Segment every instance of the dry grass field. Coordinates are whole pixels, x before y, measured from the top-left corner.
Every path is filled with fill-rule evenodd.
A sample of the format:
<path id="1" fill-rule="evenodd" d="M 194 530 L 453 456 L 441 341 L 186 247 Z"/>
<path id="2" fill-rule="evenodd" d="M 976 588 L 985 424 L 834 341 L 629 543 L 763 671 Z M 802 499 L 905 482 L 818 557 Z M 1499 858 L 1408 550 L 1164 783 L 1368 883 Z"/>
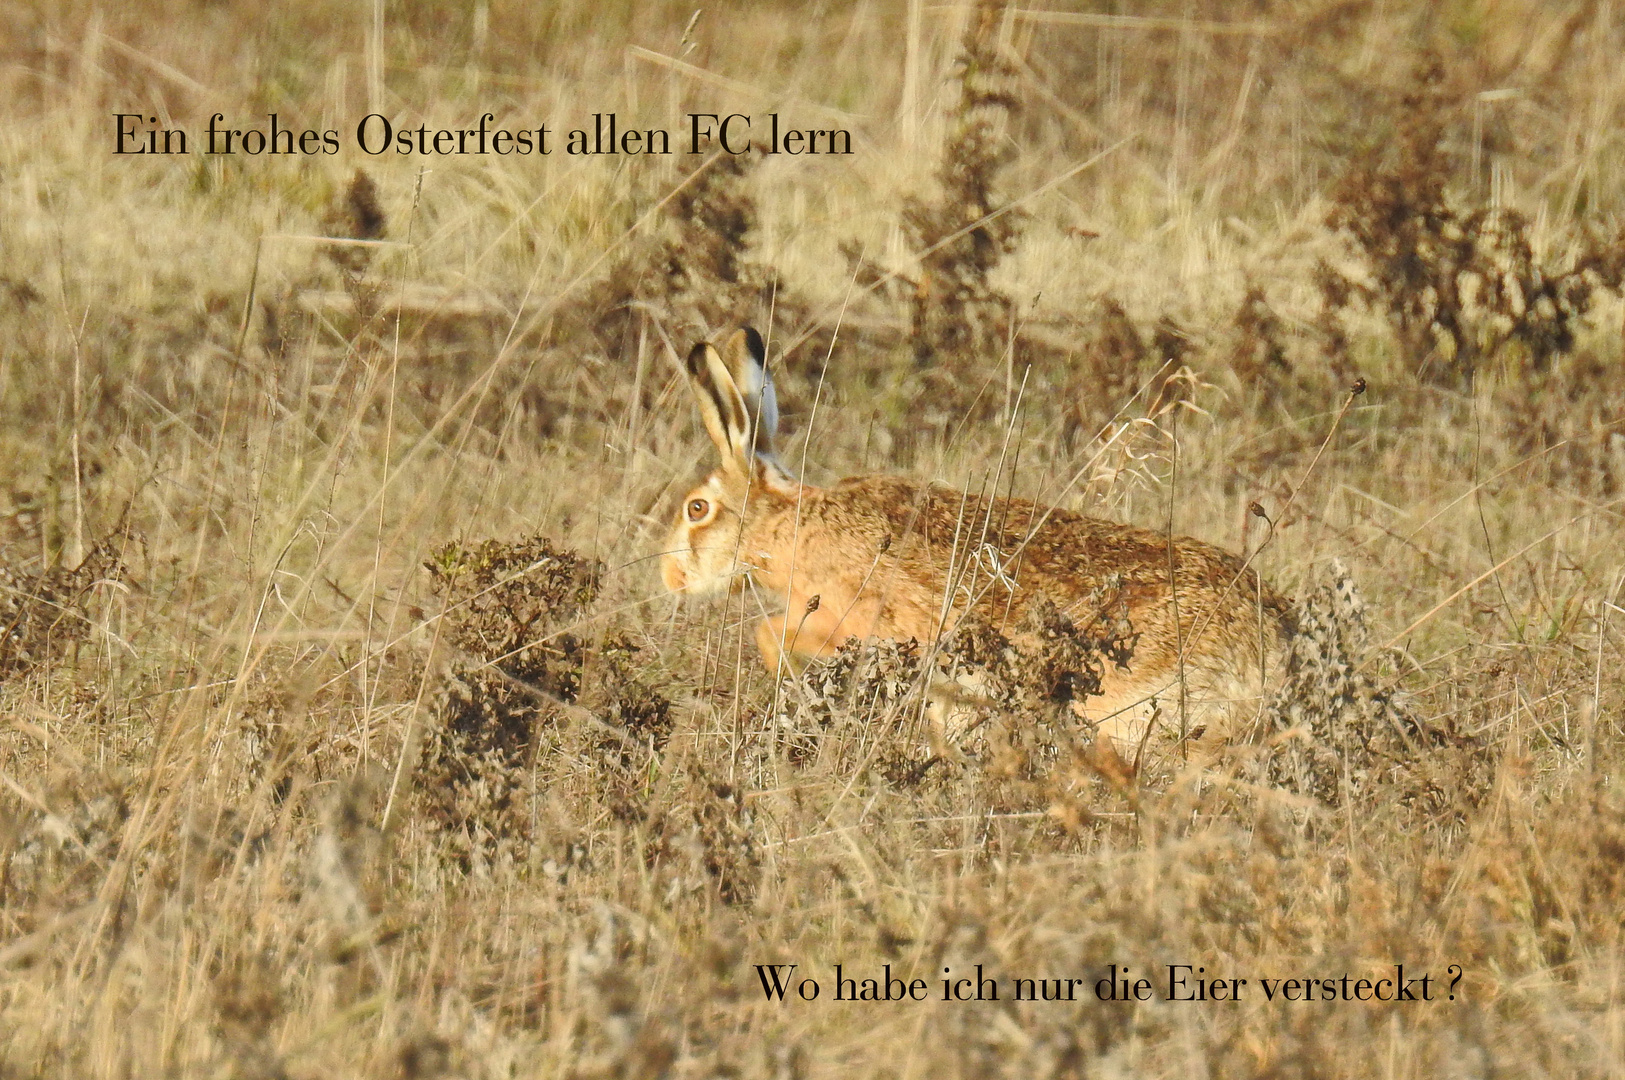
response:
<path id="1" fill-rule="evenodd" d="M 1077 0 L 1046 9 L 885 0 L 813 5 L 270 0 L 20 0 L 0 8 L 0 1077 L 1625 1077 L 1625 133 L 1625 10 L 1611 0 Z M 925 721 L 930 670 L 975 643 L 877 643 L 775 679 L 752 644 L 759 596 L 683 604 L 662 589 L 656 564 L 681 498 L 714 461 L 680 367 L 688 346 L 748 322 L 763 329 L 780 388 L 786 461 L 811 482 L 883 472 L 1030 498 L 1244 551 L 1314 631 L 1277 702 L 1227 745 L 1192 754 L 1173 716 L 1135 753 L 1107 754 L 1058 698 L 1110 658 L 1068 622 L 948 736 Z M 671 136 L 671 154 L 570 154 L 567 139 L 598 115 Z M 434 153 L 434 132 L 477 129 L 549 130 L 548 154 Z M 751 153 L 690 152 L 691 114 L 750 115 Z M 765 154 L 771 114 L 787 129 L 849 132 L 851 154 Z M 284 153 L 206 153 L 212 115 L 222 130 L 290 130 Z M 375 112 L 432 152 L 364 151 L 356 125 Z M 186 132 L 186 154 L 114 153 L 144 148 L 156 129 Z"/>

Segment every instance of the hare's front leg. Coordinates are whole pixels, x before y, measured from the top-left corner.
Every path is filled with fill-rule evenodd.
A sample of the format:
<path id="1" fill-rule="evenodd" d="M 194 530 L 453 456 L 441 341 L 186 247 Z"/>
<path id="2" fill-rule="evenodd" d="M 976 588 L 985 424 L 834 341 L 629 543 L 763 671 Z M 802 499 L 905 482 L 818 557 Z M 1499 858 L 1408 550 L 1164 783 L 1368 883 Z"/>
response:
<path id="1" fill-rule="evenodd" d="M 797 610 L 765 618 L 758 626 L 756 640 L 766 666 L 769 670 L 778 671 L 782 657 L 794 666 L 794 658 L 826 658 L 832 656 L 850 634 L 842 626 L 838 614 L 823 607 L 807 613 L 803 604 Z"/>

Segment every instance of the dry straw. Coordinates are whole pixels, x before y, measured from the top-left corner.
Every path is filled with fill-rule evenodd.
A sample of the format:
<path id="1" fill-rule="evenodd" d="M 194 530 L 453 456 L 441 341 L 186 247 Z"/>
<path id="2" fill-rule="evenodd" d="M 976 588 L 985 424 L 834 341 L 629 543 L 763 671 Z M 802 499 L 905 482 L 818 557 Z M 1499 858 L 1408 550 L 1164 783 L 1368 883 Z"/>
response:
<path id="1" fill-rule="evenodd" d="M 5 15 L 5 164 L 0 173 L 0 1008 L 0 1072 L 8 1076 L 567 1077 L 1625 1075 L 1625 819 L 1620 664 L 1621 386 L 1621 23 L 1606 3 L 1200 3 L 1068 12 L 896 0 L 814 13 L 770 4 L 669 11 L 593 4 L 114 6 L 75 1 Z M 1235 552 L 1297 601 L 1302 636 L 1277 707 L 1212 754 L 1186 754 L 1172 710 L 1142 749 L 1100 747 L 1067 705 L 1134 635 L 1036 613 L 1020 649 L 994 624 L 939 642 L 853 644 L 828 665 L 771 679 L 745 648 L 756 601 L 675 606 L 652 572 L 677 500 L 710 458 L 671 356 L 747 321 L 764 326 L 804 476 L 892 473 L 1193 534 Z M 374 108 L 404 125 L 455 128 L 482 113 L 578 128 L 595 112 L 675 132 L 688 112 L 741 112 L 854 133 L 849 157 L 510 158 L 112 156 L 108 117 L 133 109 L 195 134 L 212 115 L 344 132 Z M 1456 1000 L 1286 1003 L 1262 997 L 1262 978 L 1380 978 L 1401 963 Z M 1182 963 L 1249 982 L 1241 1003 L 1098 1000 L 1112 964 L 1158 983 Z M 835 1002 L 834 964 L 848 976 L 928 981 L 926 1002 Z M 766 999 L 756 964 L 820 981 L 817 1001 Z M 941 1001 L 940 980 L 981 966 L 999 1000 Z M 1015 979 L 1083 979 L 1074 1000 L 1016 1000 Z M 943 694 L 946 678 L 977 669 L 980 693 Z M 966 543 L 964 581 L 988 580 Z"/>

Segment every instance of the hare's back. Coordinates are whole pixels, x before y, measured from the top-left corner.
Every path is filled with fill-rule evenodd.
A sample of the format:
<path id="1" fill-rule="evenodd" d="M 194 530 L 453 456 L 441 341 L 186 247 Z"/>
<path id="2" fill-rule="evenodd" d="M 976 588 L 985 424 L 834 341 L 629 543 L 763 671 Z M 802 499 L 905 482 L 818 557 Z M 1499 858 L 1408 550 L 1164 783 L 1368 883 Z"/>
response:
<path id="1" fill-rule="evenodd" d="M 1288 604 L 1235 555 L 1202 541 L 1092 517 L 1018 498 L 994 498 L 958 491 L 945 485 L 887 477 L 862 477 L 843 480 L 826 491 L 847 518 L 866 518 L 864 531 L 884 540 L 889 552 L 915 579 L 941 587 L 951 573 L 956 579 L 983 574 L 986 599 L 1016 615 L 1040 595 L 1080 614 L 1083 603 L 1108 599 L 1132 613 L 1179 603 L 1183 616 L 1210 617 L 1226 609 L 1255 620 L 1261 610 L 1273 623 L 1288 619 Z"/>

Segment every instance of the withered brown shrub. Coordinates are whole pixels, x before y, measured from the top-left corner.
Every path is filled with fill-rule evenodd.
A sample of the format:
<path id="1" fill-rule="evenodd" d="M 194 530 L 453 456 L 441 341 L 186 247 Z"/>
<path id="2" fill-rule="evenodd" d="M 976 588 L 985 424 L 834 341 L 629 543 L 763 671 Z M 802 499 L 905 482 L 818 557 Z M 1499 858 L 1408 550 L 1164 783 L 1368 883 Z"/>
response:
<path id="1" fill-rule="evenodd" d="M 108 861 L 118 852 L 138 792 L 136 778 L 124 769 L 58 768 L 36 802 L 21 800 L 13 790 L 0 795 L 0 899 L 14 914 L 17 930 L 27 933 L 51 918 L 92 901 L 102 881 Z"/>
<path id="2" fill-rule="evenodd" d="M 35 571 L 0 563 L 0 680 L 23 677 L 61 661 L 86 640 L 93 625 L 89 608 L 96 588 L 120 581 L 125 572 L 122 550 L 129 536 L 120 528 L 91 547 L 79 564 L 71 569 L 58 565 Z"/>
<path id="3" fill-rule="evenodd" d="M 379 202 L 379 194 L 376 182 L 364 169 L 357 168 L 340 196 L 335 199 L 324 216 L 323 223 L 331 237 L 368 241 L 375 241 L 384 238 L 388 218 Z M 361 245 L 349 246 L 334 245 L 323 248 L 323 254 L 344 272 L 348 281 L 356 283 L 366 271 L 373 259 L 373 248 Z"/>
<path id="4" fill-rule="evenodd" d="M 1161 348 L 1184 342 L 1166 329 L 1154 346 L 1148 346 L 1132 319 L 1116 298 L 1105 297 L 1100 302 L 1098 315 L 1088 330 L 1079 356 L 1065 360 L 1066 369 L 1054 377 L 1062 387 L 1066 402 L 1061 430 L 1063 445 L 1070 454 L 1079 451 L 1138 392 L 1144 380 L 1165 361 L 1177 361 L 1175 356 L 1157 356 Z M 1184 349 L 1174 348 L 1182 356 Z"/>
<path id="5" fill-rule="evenodd" d="M 453 543 L 438 549 L 427 563 L 432 589 L 443 604 L 442 645 L 450 654 L 436 695 L 415 783 L 424 818 L 463 863 L 500 857 L 525 862 L 539 798 L 569 773 L 569 761 L 578 756 L 595 771 L 595 796 L 617 819 L 641 822 L 648 793 L 643 772 L 666 745 L 676 722 L 672 702 L 648 682 L 642 647 L 621 630 L 591 631 L 589 617 L 601 585 L 603 566 L 537 536 L 510 543 L 488 540 L 472 547 Z"/>
<path id="6" fill-rule="evenodd" d="M 418 789 L 425 815 L 465 859 L 494 847 L 512 858 L 527 835 L 530 817 L 531 767 L 543 726 L 557 722 L 557 710 L 579 698 L 587 645 L 570 627 L 597 595 L 601 566 L 554 548 L 546 538 L 534 537 L 511 545 L 492 540 L 471 548 L 453 543 L 440 548 L 428 563 L 432 588 L 445 605 L 443 636 L 454 653 L 435 703 L 420 765 Z"/>
<path id="7" fill-rule="evenodd" d="M 382 241 L 389 223 L 381 202 L 379 185 L 365 169 L 356 168 L 347 183 L 339 185 L 331 192 L 318 224 L 322 234 L 333 242 L 322 244 L 303 277 L 264 290 L 259 296 L 258 340 L 262 352 L 278 366 L 293 349 L 310 346 L 309 338 L 325 315 L 348 341 L 350 350 L 366 353 L 378 347 L 380 292 L 386 283 L 370 272 L 378 249 L 368 244 L 345 244 L 343 240 Z M 345 363 L 348 355 L 330 359 L 326 376 L 345 383 L 354 377 L 353 365 Z M 345 300 L 337 305 L 326 302 L 320 290 L 331 285 L 335 269 Z"/>
<path id="8" fill-rule="evenodd" d="M 1579 326 L 1601 292 L 1619 293 L 1625 278 L 1625 236 L 1607 236 L 1588 223 L 1567 240 L 1567 257 L 1537 259 L 1530 235 L 1531 222 L 1515 208 L 1474 204 L 1453 187 L 1460 165 L 1448 146 L 1455 105 L 1440 61 L 1426 58 L 1389 114 L 1394 137 L 1365 152 L 1337 183 L 1326 223 L 1345 237 L 1365 268 L 1365 276 L 1351 276 L 1322 263 L 1317 273 L 1323 311 L 1319 321 L 1333 360 L 1346 359 L 1348 343 L 1336 313 L 1358 305 L 1380 311 L 1391 325 L 1414 374 L 1428 382 L 1466 386 L 1485 365 L 1506 361 L 1518 375 L 1542 373 L 1574 347 Z"/>
<path id="9" fill-rule="evenodd" d="M 864 751 L 864 735 L 871 733 L 897 738 L 911 729 L 920 704 L 921 648 L 917 641 L 845 642 L 830 660 L 811 664 L 779 692 L 773 730 L 779 750 L 792 765 L 811 766 L 829 748 L 828 766 L 836 769 L 857 767 L 858 761 L 834 761 L 841 749 Z"/>
<path id="10" fill-rule="evenodd" d="M 1621 400 L 1625 398 L 1625 365 L 1620 364 L 1611 344 L 1587 339 L 1541 372 L 1525 372 L 1495 388 L 1492 400 L 1496 419 L 1516 452 L 1543 461 L 1545 471 L 1556 479 L 1609 498 L 1617 495 L 1625 478 L 1625 425 L 1621 425 Z M 1625 239 L 1616 248 L 1625 254 Z"/>
<path id="11" fill-rule="evenodd" d="M 1283 386 L 1295 376 L 1284 339 L 1285 328 L 1280 318 L 1270 306 L 1264 290 L 1256 284 L 1250 284 L 1232 320 L 1232 343 L 1230 367 L 1246 393 L 1256 394 L 1261 405 L 1272 406 L 1281 399 Z"/>
<path id="12" fill-rule="evenodd" d="M 1385 798 L 1416 807 L 1425 819 L 1467 813 L 1486 792 L 1492 748 L 1450 721 L 1428 722 L 1394 687 L 1381 685 L 1363 670 L 1370 651 L 1364 602 L 1342 562 L 1334 560 L 1325 579 L 1295 606 L 1296 631 L 1289 646 L 1283 683 L 1265 716 L 1264 736 L 1268 747 L 1268 780 L 1333 808 L 1351 801 L 1367 807 Z"/>
<path id="13" fill-rule="evenodd" d="M 960 92 L 935 178 L 940 190 L 930 202 L 913 196 L 905 202 L 902 217 L 906 236 L 921 265 L 909 304 L 909 334 L 917 364 L 952 368 L 967 361 L 986 365 L 1006 350 L 1014 316 L 1014 302 L 994 285 L 990 276 L 1005 256 L 1014 251 L 1023 227 L 1024 212 L 1007 208 L 997 178 L 1014 156 L 1003 137 L 1006 117 L 1017 109 L 1013 66 L 1000 54 L 998 40 L 1004 7 L 985 1 L 977 6 L 962 40 L 954 71 Z M 962 387 L 961 398 L 976 390 Z"/>
<path id="14" fill-rule="evenodd" d="M 743 789 L 724 783 L 700 781 L 696 776 L 682 795 L 654 813 L 647 826 L 651 840 L 644 856 L 658 877 L 665 878 L 668 897 L 673 898 L 712 885 L 723 904 L 747 904 L 755 897 L 761 866 L 757 829 Z"/>
<path id="15" fill-rule="evenodd" d="M 758 263 L 754 250 L 760 220 L 751 186 L 756 156 L 721 153 L 699 164 L 697 173 L 660 210 L 656 229 L 633 239 L 573 310 L 573 317 L 587 318 L 603 352 L 612 357 L 632 356 L 636 351 L 637 308 L 646 306 L 676 340 L 686 341 L 757 319 L 765 288 L 779 277 Z"/>
<path id="16" fill-rule="evenodd" d="M 643 752 L 663 748 L 674 726 L 673 703 L 661 693 L 650 688 L 645 678 L 648 665 L 653 658 L 649 646 L 635 644 L 624 631 L 610 631 L 589 656 L 588 679 L 581 701 L 583 705 L 598 712 L 619 734 L 602 738 L 601 745 L 606 753 L 613 753 L 622 768 L 631 768 Z"/>

